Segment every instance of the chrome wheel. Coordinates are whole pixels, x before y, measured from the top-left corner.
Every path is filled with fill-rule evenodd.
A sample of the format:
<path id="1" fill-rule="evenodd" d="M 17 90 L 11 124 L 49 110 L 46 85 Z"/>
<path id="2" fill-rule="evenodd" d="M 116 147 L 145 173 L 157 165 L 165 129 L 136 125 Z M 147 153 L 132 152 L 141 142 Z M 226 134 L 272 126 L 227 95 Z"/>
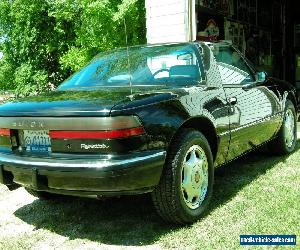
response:
<path id="1" fill-rule="evenodd" d="M 166 221 L 181 224 L 191 223 L 198 220 L 208 207 L 212 196 L 214 179 L 213 156 L 209 142 L 201 132 L 190 128 L 185 128 L 180 130 L 169 150 L 161 178 L 159 183 L 152 193 L 153 202 L 157 211 Z"/>
<path id="2" fill-rule="evenodd" d="M 192 145 L 194 146 L 190 147 L 185 156 L 182 164 L 181 175 L 181 187 L 183 199 L 187 206 L 191 209 L 197 209 L 202 203 L 205 198 L 207 192 L 208 186 L 208 161 L 205 152 L 201 147 L 197 145 Z"/>
<path id="3" fill-rule="evenodd" d="M 289 148 L 293 145 L 295 138 L 295 118 L 292 110 L 291 109 L 287 109 L 284 120 L 284 128 L 285 126 L 284 134 L 285 142 L 287 147 Z"/>

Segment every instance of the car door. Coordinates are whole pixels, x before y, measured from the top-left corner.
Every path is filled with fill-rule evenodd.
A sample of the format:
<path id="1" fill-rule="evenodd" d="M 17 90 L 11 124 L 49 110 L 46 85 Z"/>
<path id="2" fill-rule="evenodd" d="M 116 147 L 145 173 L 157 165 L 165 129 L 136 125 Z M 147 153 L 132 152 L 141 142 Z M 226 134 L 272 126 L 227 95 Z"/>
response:
<path id="1" fill-rule="evenodd" d="M 249 66 L 241 54 L 231 46 L 227 45 L 218 47 L 215 51 L 215 56 L 222 79 L 223 86 L 230 109 L 229 114 L 231 137 L 227 160 L 233 159 L 245 152 L 258 146 L 272 138 L 278 130 L 280 123 L 280 109 L 281 111 L 280 101 L 276 94 L 276 87 L 270 86 L 262 82 L 258 82 L 254 72 Z"/>
<path id="2" fill-rule="evenodd" d="M 215 59 L 211 49 L 207 44 L 203 43 L 200 45 L 196 44 L 198 48 L 201 55 L 201 61 L 203 61 L 203 69 L 201 68 L 205 73 L 203 73 L 204 79 L 204 86 L 199 86 L 197 92 L 195 92 L 194 97 L 190 93 L 189 99 L 197 101 L 194 106 L 198 109 L 195 113 L 195 115 L 202 115 L 209 118 L 210 121 L 213 121 L 217 135 L 218 139 L 218 152 L 215 159 L 215 166 L 221 165 L 226 162 L 230 140 L 229 114 L 229 108 L 224 90 L 222 85 L 222 81 L 218 66 Z M 199 109 L 201 110 L 199 114 Z"/>

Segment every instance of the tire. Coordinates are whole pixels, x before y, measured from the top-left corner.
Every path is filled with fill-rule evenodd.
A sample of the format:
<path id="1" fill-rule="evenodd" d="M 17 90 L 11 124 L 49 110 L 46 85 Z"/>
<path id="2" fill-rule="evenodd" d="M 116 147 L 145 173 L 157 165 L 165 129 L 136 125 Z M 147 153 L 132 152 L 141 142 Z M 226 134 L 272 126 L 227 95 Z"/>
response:
<path id="1" fill-rule="evenodd" d="M 155 207 L 158 213 L 165 221 L 178 224 L 187 224 L 192 223 L 198 220 L 206 209 L 212 196 L 214 175 L 213 158 L 209 143 L 203 134 L 198 131 L 191 129 L 184 129 L 175 140 L 170 147 L 159 185 L 155 189 L 152 193 L 152 199 Z"/>
<path id="2" fill-rule="evenodd" d="M 290 100 L 287 100 L 286 102 L 284 114 L 283 121 L 282 125 L 278 133 L 276 138 L 269 143 L 268 147 L 270 151 L 274 154 L 279 155 L 283 155 L 288 154 L 294 151 L 296 146 L 297 138 L 297 117 L 294 105 Z"/>
<path id="3" fill-rule="evenodd" d="M 51 200 L 58 199 L 62 196 L 61 195 L 50 193 L 45 192 L 41 191 L 37 191 L 29 188 L 25 188 L 26 191 L 33 196 L 38 198 L 42 200 Z"/>

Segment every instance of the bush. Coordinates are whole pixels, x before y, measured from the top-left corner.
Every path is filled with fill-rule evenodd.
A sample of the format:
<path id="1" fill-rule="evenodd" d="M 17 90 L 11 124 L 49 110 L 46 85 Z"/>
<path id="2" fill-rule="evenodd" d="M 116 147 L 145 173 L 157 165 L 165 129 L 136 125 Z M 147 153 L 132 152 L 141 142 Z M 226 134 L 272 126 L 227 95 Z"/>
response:
<path id="1" fill-rule="evenodd" d="M 145 14 L 144 1 L 136 0 L 44 0 L 37 1 L 33 0 L 0 0 L 0 49 L 4 55 L 0 62 L 0 90 L 12 89 L 19 94 L 26 95 L 48 90 L 59 84 L 71 74 L 80 68 L 99 52 L 126 45 L 124 22 L 126 20 L 128 35 L 128 45 L 145 43 Z"/>

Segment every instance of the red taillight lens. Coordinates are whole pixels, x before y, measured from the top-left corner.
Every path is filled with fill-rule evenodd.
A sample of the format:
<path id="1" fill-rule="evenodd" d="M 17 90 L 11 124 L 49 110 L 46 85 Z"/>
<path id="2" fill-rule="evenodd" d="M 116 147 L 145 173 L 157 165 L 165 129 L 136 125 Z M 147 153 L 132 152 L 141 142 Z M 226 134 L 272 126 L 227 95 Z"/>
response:
<path id="1" fill-rule="evenodd" d="M 144 128 L 142 127 L 135 127 L 137 128 L 124 129 L 120 130 L 102 131 L 49 131 L 49 134 L 50 138 L 55 139 L 108 139 L 125 138 L 127 137 L 141 135 L 145 133 Z"/>
<path id="2" fill-rule="evenodd" d="M 11 136 L 12 135 L 12 131 L 10 129 L 6 129 L 2 128 L 0 130 L 0 136 Z"/>

